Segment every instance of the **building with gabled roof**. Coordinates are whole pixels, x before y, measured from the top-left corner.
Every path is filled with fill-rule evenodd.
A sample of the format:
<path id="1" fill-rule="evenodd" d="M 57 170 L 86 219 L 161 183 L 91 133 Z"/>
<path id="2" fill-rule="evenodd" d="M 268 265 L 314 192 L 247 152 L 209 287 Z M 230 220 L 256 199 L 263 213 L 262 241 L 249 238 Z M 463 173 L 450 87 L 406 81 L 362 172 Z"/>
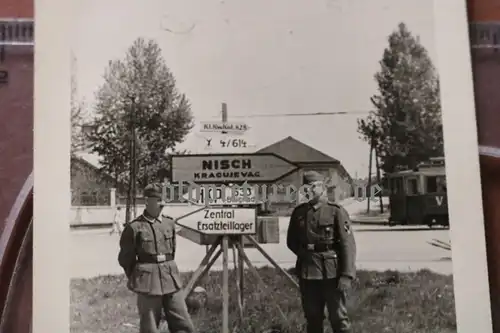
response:
<path id="1" fill-rule="evenodd" d="M 71 198 L 72 206 L 108 206 L 111 202 L 111 189 L 117 187 L 116 182 L 112 176 L 107 174 L 101 170 L 99 165 L 94 155 L 82 152 L 83 153 L 76 153 L 71 156 L 70 166 L 71 170 L 70 178 Z M 119 190 L 124 190 L 124 187 Z"/>
<path id="2" fill-rule="evenodd" d="M 304 184 L 303 176 L 304 172 L 312 170 L 320 173 L 333 181 L 336 186 L 329 189 L 329 196 L 331 200 L 339 201 L 353 195 L 352 178 L 343 166 L 340 161 L 300 141 L 290 136 L 283 139 L 257 151 L 257 153 L 274 153 L 286 159 L 300 167 L 298 171 L 288 176 L 279 182 L 282 185 L 292 185 L 298 188 Z M 288 210 L 297 203 L 275 203 L 268 209 L 273 210 Z"/>

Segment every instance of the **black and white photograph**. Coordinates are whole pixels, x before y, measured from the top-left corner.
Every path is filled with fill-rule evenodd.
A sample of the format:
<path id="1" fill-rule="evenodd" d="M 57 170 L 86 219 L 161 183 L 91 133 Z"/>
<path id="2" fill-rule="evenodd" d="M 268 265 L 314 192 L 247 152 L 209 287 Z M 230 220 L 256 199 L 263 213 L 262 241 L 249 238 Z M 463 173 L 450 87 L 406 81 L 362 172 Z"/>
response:
<path id="1" fill-rule="evenodd" d="M 70 332 L 75 333 L 133 332 L 312 333 L 448 333 L 457 332 L 450 230 L 454 222 L 449 212 L 439 70 L 435 33 L 434 1 L 386 0 L 285 0 L 265 1 L 151 0 L 73 1 L 71 60 L 70 247 Z"/>

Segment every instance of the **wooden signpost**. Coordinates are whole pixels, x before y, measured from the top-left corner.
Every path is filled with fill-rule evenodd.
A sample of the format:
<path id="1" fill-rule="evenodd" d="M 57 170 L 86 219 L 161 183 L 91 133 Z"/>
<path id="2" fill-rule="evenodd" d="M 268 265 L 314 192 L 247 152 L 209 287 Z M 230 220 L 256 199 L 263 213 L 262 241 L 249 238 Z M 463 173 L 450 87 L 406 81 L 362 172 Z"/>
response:
<path id="1" fill-rule="evenodd" d="M 192 276 L 185 289 L 185 297 L 189 296 L 199 282 L 208 272 L 218 258 L 222 255 L 223 276 L 222 283 L 223 302 L 222 319 L 222 333 L 229 333 L 229 271 L 228 264 L 229 248 L 238 255 L 238 261 L 234 260 L 235 270 L 237 276 L 236 283 L 240 324 L 243 322 L 244 310 L 244 266 L 246 265 L 263 289 L 267 288 L 258 272 L 249 259 L 245 252 L 244 241 L 251 243 L 270 263 L 294 285 L 298 288 L 297 282 L 270 257 L 255 238 L 257 221 L 256 208 L 243 208 L 241 204 L 237 205 L 225 204 L 224 200 L 220 200 L 213 203 L 207 202 L 200 208 L 176 219 L 176 224 L 204 236 L 210 235 L 216 237 L 199 266 Z M 212 155 L 172 155 L 172 182 L 192 182 L 196 184 L 215 184 L 268 183 L 274 182 L 285 177 L 299 169 L 296 165 L 275 154 L 216 154 Z M 189 216 L 197 221 L 195 228 L 188 227 L 180 223 Z M 275 304 L 286 323 L 288 319 L 281 310 L 279 304 Z"/>
<path id="2" fill-rule="evenodd" d="M 201 122 L 199 132 L 203 135 L 199 135 L 200 137 L 204 137 L 206 142 L 205 150 L 216 152 L 229 152 L 233 153 L 240 152 L 246 152 L 250 149 L 254 148 L 255 144 L 248 142 L 245 136 L 250 128 L 250 126 L 243 122 L 228 122 L 228 112 L 226 103 L 222 103 L 221 116 L 222 114 L 221 121 L 207 121 Z"/>

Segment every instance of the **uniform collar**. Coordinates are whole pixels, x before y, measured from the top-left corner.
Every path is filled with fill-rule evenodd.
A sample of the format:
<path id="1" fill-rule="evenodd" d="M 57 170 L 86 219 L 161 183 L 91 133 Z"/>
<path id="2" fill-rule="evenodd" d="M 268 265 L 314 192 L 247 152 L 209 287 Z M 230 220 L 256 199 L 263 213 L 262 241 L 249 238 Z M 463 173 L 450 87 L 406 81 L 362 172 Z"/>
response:
<path id="1" fill-rule="evenodd" d="M 317 199 L 314 199 L 309 201 L 309 203 L 311 206 L 315 211 L 317 210 L 324 205 L 327 204 L 328 201 L 321 198 Z"/>
<path id="2" fill-rule="evenodd" d="M 144 210 L 142 215 L 143 217 L 147 222 L 152 223 L 159 222 L 159 219 L 151 216 L 146 210 Z"/>

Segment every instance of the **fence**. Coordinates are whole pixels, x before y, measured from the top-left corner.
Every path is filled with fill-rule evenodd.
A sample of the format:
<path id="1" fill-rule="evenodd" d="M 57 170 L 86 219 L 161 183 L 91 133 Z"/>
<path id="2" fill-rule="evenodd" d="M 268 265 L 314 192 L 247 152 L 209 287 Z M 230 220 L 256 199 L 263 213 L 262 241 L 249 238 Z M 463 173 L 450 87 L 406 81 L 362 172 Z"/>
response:
<path id="1" fill-rule="evenodd" d="M 121 223 L 125 223 L 125 205 L 118 205 L 114 206 L 71 206 L 70 227 L 87 226 L 98 226 L 111 225 L 115 220 Z M 198 206 L 184 203 L 186 204 L 170 204 L 164 208 L 164 213 L 174 217 L 182 215 L 199 207 Z M 144 205 L 136 205 L 136 212 L 139 216 L 143 211 L 145 207 Z M 120 210 L 116 209 L 120 206 Z"/>
<path id="2" fill-rule="evenodd" d="M 91 206 L 72 206 L 70 216 L 70 227 L 89 226 L 100 226 L 111 225 L 115 220 L 121 223 L 125 223 L 126 205 L 120 201 L 117 201 L 116 190 L 114 189 L 110 189 L 110 196 L 109 205 Z M 171 203 L 164 209 L 164 213 L 171 216 L 180 216 L 199 207 L 188 203 Z M 142 200 L 137 200 L 139 204 L 136 205 L 136 214 L 140 215 L 145 207 Z"/>
<path id="3" fill-rule="evenodd" d="M 115 189 L 110 189 L 108 205 L 90 206 L 92 205 L 78 206 L 75 205 L 71 207 L 70 223 L 70 227 L 97 226 L 104 226 L 111 225 L 116 221 L 120 223 L 125 223 L 126 211 L 125 201 L 117 197 Z M 164 214 L 175 217 L 183 215 L 200 207 L 189 203 L 169 203 L 164 209 Z M 296 204 L 292 203 L 273 203 L 265 206 L 266 214 L 279 215 L 288 216 Z M 140 215 L 145 208 L 144 201 L 141 197 L 136 200 L 136 216 Z"/>

